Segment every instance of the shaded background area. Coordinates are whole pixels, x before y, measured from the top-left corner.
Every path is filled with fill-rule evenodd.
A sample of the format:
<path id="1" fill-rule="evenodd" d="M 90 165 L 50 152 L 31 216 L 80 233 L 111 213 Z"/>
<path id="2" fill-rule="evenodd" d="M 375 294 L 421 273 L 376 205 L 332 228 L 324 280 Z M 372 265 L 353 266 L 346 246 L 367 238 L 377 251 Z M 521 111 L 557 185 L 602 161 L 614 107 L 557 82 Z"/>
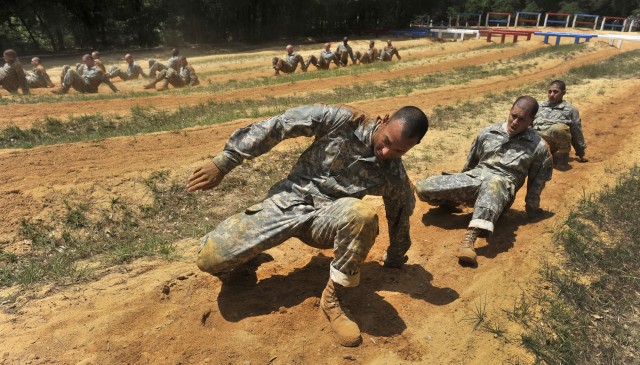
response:
<path id="1" fill-rule="evenodd" d="M 307 1 L 279 0 L 101 0 L 23 0 L 4 3 L 0 8 L 0 49 L 13 48 L 22 53 L 48 53 L 90 48 L 101 49 L 128 47 L 147 47 L 160 45 L 175 46 L 185 44 L 245 42 L 254 43 L 278 39 L 307 37 L 318 38 L 357 33 L 366 33 L 371 30 L 406 27 L 413 18 L 427 14 L 438 21 L 461 12 L 513 12 L 517 11 L 583 13 L 625 17 L 640 12 L 640 0 L 588 0 L 584 1 L 530 0 L 451 0 L 446 2 L 434 0 L 311 0 Z"/>

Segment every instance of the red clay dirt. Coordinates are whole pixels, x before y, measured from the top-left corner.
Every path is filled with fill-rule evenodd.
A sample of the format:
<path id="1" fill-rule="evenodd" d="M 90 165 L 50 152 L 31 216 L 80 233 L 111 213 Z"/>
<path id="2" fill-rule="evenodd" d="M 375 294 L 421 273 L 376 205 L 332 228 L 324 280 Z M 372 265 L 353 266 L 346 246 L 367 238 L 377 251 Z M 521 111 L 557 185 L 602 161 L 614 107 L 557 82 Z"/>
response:
<path id="1" fill-rule="evenodd" d="M 479 246 L 480 263 L 477 269 L 459 267 L 452 254 L 469 218 L 469 211 L 451 217 L 424 203 L 419 203 L 411 220 L 413 245 L 407 266 L 401 270 L 386 270 L 378 263 L 388 240 L 382 202 L 376 198 L 365 198 L 379 210 L 381 233 L 363 269 L 363 283 L 344 298 L 363 331 L 364 342 L 359 348 L 344 348 L 334 343 L 328 323 L 318 309 L 318 297 L 327 278 L 331 252 L 312 249 L 293 239 L 267 252 L 275 259 L 262 265 L 257 272 L 258 283 L 224 287 L 219 280 L 199 272 L 193 263 L 198 238 L 177 243 L 184 258 L 176 262 L 139 260 L 113 269 L 106 277 L 92 283 L 61 288 L 44 287 L 15 308 L 3 303 L 0 318 L 0 364 L 355 364 L 493 364 L 516 358 L 531 359 L 521 348 L 485 332 L 473 330 L 473 308 L 480 300 L 487 302 L 489 315 L 498 316 L 503 308 L 509 308 L 522 291 L 536 288 L 541 259 L 555 259 L 550 230 L 562 220 L 567 208 L 584 190 L 591 191 L 612 178 L 610 174 L 638 160 L 640 123 L 636 117 L 636 106 L 627 98 L 640 92 L 638 80 L 629 80 L 608 88 L 604 95 L 596 95 L 585 86 L 582 97 L 573 103 L 581 110 L 591 161 L 585 165 L 573 161 L 571 171 L 557 171 L 542 195 L 542 207 L 556 215 L 536 223 L 528 223 L 523 212 L 523 197 L 520 193 L 511 211 L 500 220 L 495 235 Z M 206 157 L 219 151 L 232 131 L 253 121 L 240 120 L 216 126 L 189 129 L 181 133 L 160 133 L 18 150 L 0 150 L 0 209 L 4 212 L 0 238 L 11 238 L 21 218 L 44 216 L 54 195 L 73 189 L 93 195 L 97 191 L 133 196 L 141 190 L 139 179 L 163 168 L 184 177 Z M 493 78 L 485 82 L 414 92 L 406 96 L 352 103 L 371 114 L 386 114 L 402 105 L 414 104 L 428 111 L 437 104 L 447 104 L 540 81 L 574 67 L 603 60 L 619 51 L 607 48 L 562 64 L 552 62 L 529 74 Z M 414 181 L 424 175 L 461 167 L 477 126 L 470 135 L 463 125 L 443 131 L 428 132 L 425 149 L 435 149 L 436 141 L 455 143 L 452 152 L 422 172 L 410 172 Z M 465 63 L 457 60 L 442 62 L 442 69 L 460 67 Z M 100 102 L 102 112 L 118 112 L 114 104 Z M 47 109 L 59 106 L 69 114 L 71 103 L 45 105 Z M 277 95 L 290 93 L 295 84 L 274 90 Z M 35 119 L 44 106 L 30 106 Z M 0 299 L 15 289 L 0 290 Z M 506 116 L 506 109 L 495 118 Z M 506 324 L 507 331 L 518 331 Z"/>

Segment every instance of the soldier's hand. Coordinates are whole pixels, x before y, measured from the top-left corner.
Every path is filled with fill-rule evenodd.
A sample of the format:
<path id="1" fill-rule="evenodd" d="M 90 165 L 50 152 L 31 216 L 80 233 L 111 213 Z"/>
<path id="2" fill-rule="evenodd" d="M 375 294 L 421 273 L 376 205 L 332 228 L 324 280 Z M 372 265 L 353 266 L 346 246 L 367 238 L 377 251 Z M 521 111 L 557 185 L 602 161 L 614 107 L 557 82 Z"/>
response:
<path id="1" fill-rule="evenodd" d="M 189 182 L 187 186 L 187 190 L 191 192 L 199 190 L 206 190 L 211 189 L 219 185 L 225 175 L 219 169 L 213 162 L 212 160 L 208 160 L 206 164 L 199 168 L 195 170 L 193 174 L 189 178 Z"/>

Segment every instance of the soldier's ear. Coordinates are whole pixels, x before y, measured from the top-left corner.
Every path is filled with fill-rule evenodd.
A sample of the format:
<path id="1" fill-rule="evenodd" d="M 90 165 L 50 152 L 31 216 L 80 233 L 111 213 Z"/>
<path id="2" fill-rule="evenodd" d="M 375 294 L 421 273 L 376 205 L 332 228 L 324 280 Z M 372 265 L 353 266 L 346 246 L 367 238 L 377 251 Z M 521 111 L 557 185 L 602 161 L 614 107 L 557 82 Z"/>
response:
<path id="1" fill-rule="evenodd" d="M 390 118 L 389 114 L 385 114 L 385 115 L 382 119 L 382 123 L 385 124 L 387 124 L 389 122 L 389 118 Z"/>

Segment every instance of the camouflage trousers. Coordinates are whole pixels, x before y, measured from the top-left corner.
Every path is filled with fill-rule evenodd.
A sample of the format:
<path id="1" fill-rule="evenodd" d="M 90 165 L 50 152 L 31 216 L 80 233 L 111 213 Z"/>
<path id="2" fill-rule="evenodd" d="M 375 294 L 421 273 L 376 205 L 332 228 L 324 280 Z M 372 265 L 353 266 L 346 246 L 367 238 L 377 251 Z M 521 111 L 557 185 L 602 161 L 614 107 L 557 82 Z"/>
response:
<path id="1" fill-rule="evenodd" d="M 159 81 L 164 79 L 165 80 L 173 86 L 177 88 L 186 86 L 186 84 L 185 80 L 181 77 L 180 76 L 178 72 L 173 69 L 166 69 L 168 70 L 164 70 L 158 74 L 156 80 Z"/>
<path id="2" fill-rule="evenodd" d="M 120 77 L 123 81 L 127 81 L 132 79 L 137 78 L 138 74 L 134 77 L 126 72 L 122 71 L 118 66 L 113 66 L 108 72 L 107 74 L 109 78 L 111 78 Z"/>
<path id="3" fill-rule="evenodd" d="M 282 59 L 278 57 L 274 57 L 272 60 L 272 65 L 274 69 L 281 71 L 285 73 L 294 73 L 297 68 L 298 64 L 300 64 L 302 69 L 306 71 L 306 67 L 302 56 L 298 55 L 294 60 L 293 65 L 286 62 Z"/>
<path id="4" fill-rule="evenodd" d="M 354 55 L 350 55 L 348 52 L 336 53 L 336 55 L 340 62 L 343 66 L 347 66 L 348 64 L 349 58 L 352 57 L 352 63 L 355 64 L 356 60 L 358 60 L 361 56 L 360 52 L 356 51 Z"/>
<path id="5" fill-rule="evenodd" d="M 538 130 L 539 135 L 543 138 L 548 145 L 550 150 L 551 154 L 555 154 L 556 152 L 560 155 L 564 155 L 568 156 L 571 150 L 571 137 L 570 128 L 568 125 L 561 123 L 556 123 L 546 129 L 542 130 Z"/>
<path id="6" fill-rule="evenodd" d="M 13 73 L 8 73 L 2 68 L 0 68 L 0 85 L 6 90 L 11 93 L 18 93 L 19 84 L 18 77 Z"/>
<path id="7" fill-rule="evenodd" d="M 213 274 L 217 274 L 229 271 L 250 260 L 265 250 L 276 246 L 293 237 L 298 238 L 311 246 L 324 249 L 333 247 L 334 258 L 330 266 L 330 276 L 334 282 L 347 287 L 358 286 L 360 278 L 360 268 L 372 246 L 378 233 L 378 216 L 371 206 L 356 198 L 342 198 L 318 208 L 305 204 L 294 205 L 284 209 L 278 206 L 271 198 L 267 199 L 225 220 L 213 231 L 207 234 L 201 241 L 197 264 L 201 270 Z"/>
<path id="8" fill-rule="evenodd" d="M 322 57 L 317 57 L 314 55 L 310 55 L 306 63 L 305 67 L 307 68 L 311 65 L 314 65 L 317 69 L 328 70 L 332 61 L 328 61 L 328 60 Z M 340 67 L 339 61 L 335 58 L 333 61 L 337 67 Z"/>
<path id="9" fill-rule="evenodd" d="M 48 81 L 46 77 L 38 77 L 34 75 L 27 75 L 26 78 L 29 88 L 45 88 L 52 87 L 53 85 L 49 79 Z"/>
<path id="10" fill-rule="evenodd" d="M 356 52 L 356 53 L 361 64 L 368 64 L 373 63 L 378 60 L 374 57 L 373 52 L 364 52 L 360 57 L 359 52 Z"/>
<path id="11" fill-rule="evenodd" d="M 388 62 L 386 61 L 391 61 L 395 54 L 399 61 L 401 58 L 398 51 L 395 48 L 391 51 L 384 51 L 380 52 L 380 60 L 383 61 Z"/>
<path id="12" fill-rule="evenodd" d="M 61 87 L 67 90 L 72 87 L 79 92 L 84 93 L 97 93 L 97 89 L 93 90 L 85 81 L 83 77 L 75 70 L 68 65 L 64 65 L 62 69 L 61 78 Z"/>
<path id="13" fill-rule="evenodd" d="M 154 59 L 150 59 L 148 60 L 149 68 L 149 77 L 153 78 L 156 77 L 156 73 L 168 69 L 168 67 Z"/>
<path id="14" fill-rule="evenodd" d="M 469 227 L 479 228 L 493 233 L 495 223 L 504 210 L 509 208 L 515 197 L 515 188 L 511 181 L 502 176 L 486 172 L 479 169 L 475 169 L 463 173 L 435 176 L 416 182 L 416 193 L 420 199 L 434 205 L 456 205 L 460 204 L 473 205 L 474 210 Z"/>

